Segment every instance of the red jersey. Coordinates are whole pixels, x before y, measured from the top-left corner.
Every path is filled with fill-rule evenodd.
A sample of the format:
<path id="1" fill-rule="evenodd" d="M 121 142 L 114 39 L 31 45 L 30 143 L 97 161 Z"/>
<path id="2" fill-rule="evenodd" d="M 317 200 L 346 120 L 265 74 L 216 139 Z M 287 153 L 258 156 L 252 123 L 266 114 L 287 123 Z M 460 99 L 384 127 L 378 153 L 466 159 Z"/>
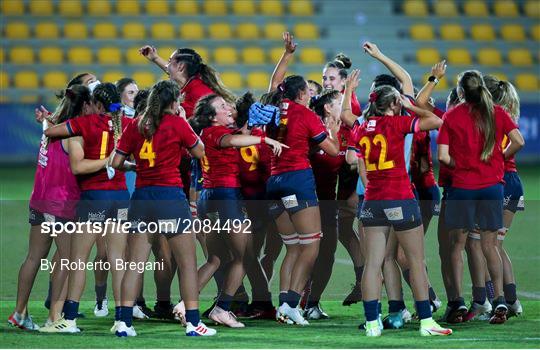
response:
<path id="1" fill-rule="evenodd" d="M 507 112 L 499 106 L 494 107 L 495 130 L 495 146 L 491 157 L 486 163 L 480 159 L 485 138 L 480 133 L 469 110 L 469 104 L 463 103 L 447 112 L 437 140 L 438 144 L 449 145 L 449 152 L 455 163 L 455 167 L 452 171 L 452 186 L 464 189 L 479 189 L 491 186 L 503 182 L 504 168 L 504 157 L 502 147 L 502 143 L 504 136 L 517 127 Z"/>
<path id="2" fill-rule="evenodd" d="M 114 149 L 114 135 L 112 119 L 109 115 L 103 114 L 93 114 L 74 118 L 65 123 L 71 136 L 82 136 L 84 143 L 83 148 L 86 159 L 96 160 L 107 158 Z M 77 178 L 81 191 L 94 190 L 126 190 L 125 176 L 123 172 L 117 171 L 114 176 L 110 181 L 104 168 L 97 172 L 90 174 L 78 175 Z M 122 117 L 121 122 L 122 126 L 126 125 L 130 122 L 130 118 Z"/>
<path id="3" fill-rule="evenodd" d="M 336 200 L 336 189 L 339 171 L 341 167 L 345 162 L 345 154 L 347 147 L 347 143 L 348 135 L 350 132 L 346 126 L 342 125 L 338 133 L 338 137 L 340 141 L 340 150 L 337 157 L 331 156 L 319 149 L 310 154 L 310 162 L 313 169 L 316 185 L 317 197 L 322 200 Z"/>
<path id="4" fill-rule="evenodd" d="M 365 194 L 365 200 L 397 200 L 414 198 L 412 190 L 412 185 L 407 174 L 404 153 L 405 134 L 417 131 L 418 125 L 418 118 L 409 116 L 385 116 L 381 117 L 371 117 L 363 123 L 354 127 L 348 146 L 356 149 L 365 162 L 368 182 Z"/>
<path id="5" fill-rule="evenodd" d="M 515 156 L 512 156 L 512 157 L 504 161 L 504 171 L 507 172 L 517 172 L 517 168 L 515 160 Z M 508 145 L 510 141 L 509 140 L 509 139 L 505 134 L 501 145 L 503 151 Z"/>
<path id="6" fill-rule="evenodd" d="M 222 148 L 220 145 L 221 141 L 224 136 L 234 134 L 235 130 L 222 126 L 211 126 L 204 129 L 201 134 L 201 139 L 205 146 L 205 155 L 201 163 L 203 176 L 203 188 L 215 188 L 219 187 L 236 188 L 240 187 L 239 172 L 240 154 L 238 149 L 233 147 Z"/>
<path id="7" fill-rule="evenodd" d="M 442 187 L 450 187 L 451 185 L 451 179 L 452 169 L 440 162 L 439 163 L 439 170 L 438 185 Z M 435 107 L 433 111 L 433 113 L 443 120 L 446 116 L 445 112 L 439 108 Z"/>
<path id="8" fill-rule="evenodd" d="M 190 149 L 194 147 L 199 143 L 199 139 L 185 119 L 179 116 L 167 114 L 163 116 L 160 124 L 150 140 L 146 140 L 144 136 L 139 132 L 138 123 L 140 118 L 133 119 L 125 128 L 117 147 L 117 152 L 126 156 L 133 154 L 136 161 L 136 188 L 140 188 L 150 186 L 160 186 L 183 187 L 179 169 L 182 151 L 185 149 Z"/>
<path id="9" fill-rule="evenodd" d="M 239 174 L 241 186 L 241 191 L 244 198 L 249 199 L 255 197 L 266 192 L 266 182 L 270 175 L 271 159 L 272 152 L 269 146 L 265 144 L 259 144 L 240 148 L 239 167 L 240 172 Z M 266 132 L 259 128 L 254 128 L 250 131 L 252 136 L 264 136 Z"/>
<path id="10" fill-rule="evenodd" d="M 429 188 L 436 185 L 433 170 L 431 147 L 431 140 L 429 131 L 422 131 L 414 134 L 413 139 L 412 152 L 410 166 L 410 170 L 412 181 L 416 188 Z"/>
<path id="11" fill-rule="evenodd" d="M 362 113 L 360 104 L 355 93 L 352 93 L 351 96 L 351 104 L 350 102 L 351 112 L 356 116 L 360 116 Z M 341 89 L 341 93 L 344 94 L 345 90 L 344 88 L 342 91 Z"/>
<path id="12" fill-rule="evenodd" d="M 184 86 L 181 90 L 181 92 L 184 96 L 184 99 L 181 105 L 184 109 L 186 113 L 186 118 L 188 119 L 192 117 L 196 105 L 200 98 L 201 98 L 215 92 L 207 86 L 198 76 L 197 76 L 190 79 Z"/>
<path id="13" fill-rule="evenodd" d="M 318 144 L 325 140 L 327 136 L 326 129 L 319 116 L 305 106 L 299 104 L 293 101 L 286 99 L 282 101 L 281 112 L 281 122 L 286 124 L 286 134 L 282 143 L 286 144 L 290 148 L 283 148 L 280 157 L 272 155 L 272 175 L 277 175 L 286 172 L 307 169 L 311 168 L 308 156 L 310 141 Z"/>

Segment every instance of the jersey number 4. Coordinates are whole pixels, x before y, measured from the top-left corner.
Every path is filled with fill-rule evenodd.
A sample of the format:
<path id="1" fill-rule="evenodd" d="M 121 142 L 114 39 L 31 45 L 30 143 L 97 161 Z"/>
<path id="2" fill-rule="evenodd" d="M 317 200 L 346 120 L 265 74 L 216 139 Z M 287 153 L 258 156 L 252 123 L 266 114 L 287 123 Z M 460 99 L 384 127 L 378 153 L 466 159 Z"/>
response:
<path id="1" fill-rule="evenodd" d="M 373 145 L 380 145 L 381 150 L 379 155 L 378 164 L 373 164 L 369 162 L 369 157 L 371 149 L 372 143 L 371 139 L 365 135 L 359 142 L 360 146 L 365 146 L 365 162 L 367 171 L 381 170 L 385 170 L 394 168 L 394 161 L 391 160 L 389 161 L 386 160 L 387 154 L 387 142 L 385 137 L 381 134 L 377 134 L 373 139 Z"/>
<path id="2" fill-rule="evenodd" d="M 149 167 L 154 167 L 156 155 L 154 151 L 153 153 L 152 140 L 151 141 L 145 140 L 142 146 L 140 151 L 139 156 L 140 159 L 144 159 L 149 161 Z"/>

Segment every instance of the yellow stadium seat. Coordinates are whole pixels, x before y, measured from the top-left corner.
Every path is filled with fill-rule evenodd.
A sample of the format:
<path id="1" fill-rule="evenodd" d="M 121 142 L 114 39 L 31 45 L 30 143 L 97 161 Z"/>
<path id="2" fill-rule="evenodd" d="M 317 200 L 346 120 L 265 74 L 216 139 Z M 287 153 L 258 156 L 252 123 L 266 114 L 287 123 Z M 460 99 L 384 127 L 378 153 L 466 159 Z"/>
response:
<path id="1" fill-rule="evenodd" d="M 218 23 L 213 23 L 209 25 L 208 29 L 209 37 L 213 39 L 220 40 L 222 40 L 231 39 L 232 35 L 232 29 L 231 27 L 228 23 L 222 22 Z"/>
<path id="2" fill-rule="evenodd" d="M 510 49 L 508 53 L 508 57 L 510 64 L 517 66 L 531 66 L 533 63 L 533 59 L 531 53 L 528 49 L 522 48 L 517 48 L 513 49 Z"/>
<path id="3" fill-rule="evenodd" d="M 30 29 L 28 25 L 24 22 L 11 22 L 6 24 L 5 29 L 5 37 L 8 39 L 28 39 L 30 36 Z"/>
<path id="4" fill-rule="evenodd" d="M 308 40 L 314 40 L 319 38 L 319 33 L 318 28 L 315 24 L 311 23 L 299 23 L 294 26 L 293 31 L 294 35 L 297 39 Z"/>
<path id="5" fill-rule="evenodd" d="M 122 78 L 127 76 L 123 73 L 124 72 L 114 70 L 112 71 L 108 71 L 103 74 L 102 77 L 101 81 L 104 82 L 113 82 L 117 81 Z"/>
<path id="6" fill-rule="evenodd" d="M 82 16 L 83 12 L 82 5 L 80 1 L 78 0 L 60 0 L 60 1 L 58 5 L 58 11 L 60 15 L 68 17 L 78 17 Z"/>
<path id="7" fill-rule="evenodd" d="M 489 74 L 489 75 L 493 76 L 498 79 L 501 80 L 508 81 L 508 76 L 506 74 L 499 72 L 493 72 Z"/>
<path id="8" fill-rule="evenodd" d="M 88 36 L 88 32 L 87 28 L 85 24 L 81 22 L 73 22 L 69 23 L 66 23 L 63 28 L 63 35 L 65 38 L 82 40 L 87 38 Z"/>
<path id="9" fill-rule="evenodd" d="M 168 1 L 166 0 L 153 0 L 149 1 L 146 1 L 146 7 L 145 5 L 146 13 L 147 15 L 160 16 L 169 15 Z"/>
<path id="10" fill-rule="evenodd" d="M 472 64 L 472 59 L 470 54 L 468 50 L 463 48 L 452 48 L 454 49 L 449 49 L 447 53 L 448 63 L 454 65 L 468 65 Z"/>
<path id="11" fill-rule="evenodd" d="M 261 90 L 267 90 L 270 82 L 270 77 L 268 73 L 267 72 L 259 71 L 256 71 L 248 73 L 246 81 L 248 89 Z"/>
<path id="12" fill-rule="evenodd" d="M 423 0 L 405 0 L 403 3 L 403 12 L 408 16 L 416 17 L 423 16 L 427 16 L 428 14 L 428 7 L 425 1 Z"/>
<path id="13" fill-rule="evenodd" d="M 529 91 L 536 91 L 540 89 L 540 85 L 538 80 L 538 76 L 528 73 L 520 73 L 522 74 L 517 74 L 515 78 L 515 83 L 517 87 L 518 90 Z"/>
<path id="14" fill-rule="evenodd" d="M 135 80 L 139 89 L 142 89 L 149 88 L 157 82 L 156 79 L 155 75 L 147 71 L 138 71 L 133 73 L 131 77 Z"/>
<path id="15" fill-rule="evenodd" d="M 229 87 L 228 88 L 237 90 L 243 88 L 243 79 L 241 74 L 237 72 L 233 71 L 226 71 L 222 73 L 221 72 L 220 77 L 225 86 Z"/>
<path id="16" fill-rule="evenodd" d="M 433 65 L 436 63 L 441 61 L 441 57 L 439 51 L 435 48 L 422 48 L 416 51 L 416 59 L 419 64 L 424 65 Z"/>
<path id="17" fill-rule="evenodd" d="M 162 57 L 166 59 L 168 59 L 174 51 L 178 48 L 169 46 L 164 46 L 162 47 L 158 47 L 157 50 L 158 54 Z"/>
<path id="18" fill-rule="evenodd" d="M 411 26 L 410 29 L 410 35 L 412 39 L 417 40 L 434 40 L 435 36 L 433 28 L 430 24 L 424 23 L 426 24 L 416 24 Z"/>
<path id="19" fill-rule="evenodd" d="M 464 11 L 467 16 L 476 17 L 485 17 L 489 15 L 489 13 L 487 5 L 485 1 L 483 0 L 467 0 L 463 6 L 464 7 Z"/>
<path id="20" fill-rule="evenodd" d="M 68 49 L 67 54 L 67 58 L 69 63 L 74 64 L 91 64 L 93 61 L 93 54 L 90 48 L 86 47 L 73 47 Z"/>
<path id="21" fill-rule="evenodd" d="M 11 64 L 33 64 L 34 62 L 34 53 L 32 48 L 27 46 L 16 46 L 11 49 L 9 55 Z"/>
<path id="22" fill-rule="evenodd" d="M 147 64 L 148 60 L 142 55 L 139 52 L 139 46 L 135 46 L 137 47 L 132 47 L 127 50 L 125 55 L 126 59 L 127 64 L 140 65 Z"/>
<path id="23" fill-rule="evenodd" d="M 254 23 L 240 23 L 236 28 L 236 35 L 239 39 L 246 40 L 252 40 L 259 39 L 260 35 L 258 26 Z"/>
<path id="24" fill-rule="evenodd" d="M 4 71 L 0 71 L 0 90 L 7 88 L 10 84 L 9 83 L 9 75 Z"/>
<path id="25" fill-rule="evenodd" d="M 43 47 L 39 49 L 39 53 L 38 54 L 40 63 L 45 64 L 62 64 L 63 62 L 63 52 L 61 48 L 57 47 Z"/>
<path id="26" fill-rule="evenodd" d="M 234 64 L 238 64 L 238 56 L 235 48 L 233 47 L 219 47 L 214 50 L 213 56 L 215 64 L 226 64 L 230 65 Z"/>
<path id="27" fill-rule="evenodd" d="M 151 37 L 155 39 L 164 40 L 172 40 L 176 38 L 176 35 L 175 30 L 173 24 L 172 24 L 168 22 L 160 22 L 158 23 L 154 23 L 151 27 Z"/>
<path id="28" fill-rule="evenodd" d="M 496 37 L 494 29 L 490 24 L 484 23 L 486 24 L 476 24 L 472 25 L 471 30 L 471 35 L 474 40 L 481 41 L 492 41 L 496 39 Z"/>
<path id="29" fill-rule="evenodd" d="M 434 2 L 434 11 L 437 16 L 444 17 L 454 17 L 458 15 L 458 10 L 456 4 L 454 0 L 439 0 Z"/>
<path id="30" fill-rule="evenodd" d="M 38 88 L 39 84 L 38 76 L 36 72 L 32 71 L 18 71 L 14 76 L 14 85 L 16 88 L 27 89 L 31 89 Z"/>
<path id="31" fill-rule="evenodd" d="M 0 64 L 5 62 L 5 52 L 3 47 L 0 47 Z"/>
<path id="32" fill-rule="evenodd" d="M 483 48 L 478 50 L 477 55 L 478 63 L 483 65 L 494 66 L 501 66 L 503 62 L 501 53 L 498 49 L 492 48 Z"/>
<path id="33" fill-rule="evenodd" d="M 504 40 L 511 41 L 524 41 L 526 38 L 525 31 L 522 25 L 518 24 L 505 24 L 500 28 L 501 35 Z"/>
<path id="34" fill-rule="evenodd" d="M 205 0 L 203 4 L 203 8 L 205 15 L 220 16 L 227 15 L 227 5 L 225 1 L 223 0 Z"/>
<path id="35" fill-rule="evenodd" d="M 533 40 L 540 41 L 540 24 L 535 24 L 531 29 L 531 37 Z"/>
<path id="36" fill-rule="evenodd" d="M 264 64 L 265 62 L 265 54 L 264 50 L 259 47 L 247 47 L 242 50 L 242 60 L 244 64 L 253 64 L 255 65 L 260 64 Z"/>
<path id="37" fill-rule="evenodd" d="M 37 24 L 36 25 L 34 29 L 34 36 L 39 39 L 55 39 L 59 37 L 59 29 L 55 22 L 41 22 Z"/>
<path id="38" fill-rule="evenodd" d="M 120 64 L 122 60 L 122 55 L 120 49 L 116 47 L 103 47 L 98 49 L 97 54 L 97 59 L 100 64 L 109 64 L 111 65 Z"/>
<path id="39" fill-rule="evenodd" d="M 93 16 L 107 16 L 111 14 L 111 5 L 109 1 L 110 0 L 94 0 L 92 1 L 88 1 L 87 4 L 87 9 L 89 14 Z"/>
<path id="40" fill-rule="evenodd" d="M 440 82 L 435 86 L 435 90 L 447 90 L 448 88 L 448 79 L 447 79 L 444 77 L 438 81 Z M 431 73 L 428 73 L 424 74 L 422 82 L 420 82 L 419 86 L 423 86 L 428 80 L 429 76 L 431 76 Z"/>
<path id="41" fill-rule="evenodd" d="M 278 40 L 282 40 L 282 38 L 283 32 L 287 32 L 287 28 L 285 24 L 277 22 L 270 22 L 272 23 L 267 23 L 264 28 L 264 32 L 266 40 L 267 39 Z"/>
<path id="42" fill-rule="evenodd" d="M 122 35 L 124 39 L 130 39 L 141 40 L 145 38 L 145 25 L 139 22 L 128 22 L 123 25 L 122 30 Z"/>
<path id="43" fill-rule="evenodd" d="M 494 4 L 494 12 L 496 16 L 501 17 L 517 17 L 519 14 L 518 8 L 515 2 L 511 0 L 497 0 Z"/>
<path id="44" fill-rule="evenodd" d="M 116 10 L 117 14 L 122 15 L 131 16 L 140 14 L 140 8 L 139 1 L 129 0 L 117 0 L 116 5 Z"/>
<path id="45" fill-rule="evenodd" d="M 316 82 L 320 83 L 322 74 L 321 75 L 321 71 L 311 71 L 313 72 L 309 72 L 306 76 L 307 81 L 308 80 L 312 80 Z"/>
<path id="46" fill-rule="evenodd" d="M 20 96 L 18 101 L 21 103 L 30 104 L 34 104 L 38 102 L 38 95 L 36 94 L 33 94 L 29 95 L 22 95 Z"/>
<path id="47" fill-rule="evenodd" d="M 302 48 L 300 52 L 299 58 L 302 63 L 307 64 L 323 64 L 325 61 L 325 55 L 321 49 L 316 47 L 312 47 L 310 48 Z"/>
<path id="48" fill-rule="evenodd" d="M 525 13 L 528 17 L 539 18 L 540 18 L 540 2 L 537 1 L 539 0 L 529 0 L 525 3 L 524 7 L 524 11 Z"/>
<path id="49" fill-rule="evenodd" d="M 7 16 L 17 16 L 24 15 L 24 2 L 20 0 L 4 0 L 0 2 L 0 3 L 2 15 Z"/>
<path id="50" fill-rule="evenodd" d="M 255 15 L 256 11 L 255 1 L 251 0 L 233 0 L 232 5 L 233 14 L 239 16 L 250 16 Z"/>
<path id="51" fill-rule="evenodd" d="M 282 16 L 283 14 L 283 6 L 281 0 L 266 0 L 260 2 L 260 11 L 262 15 L 269 16 Z"/>
<path id="52" fill-rule="evenodd" d="M 463 27 L 459 24 L 445 24 L 440 26 L 440 34 L 442 39 L 447 40 L 464 40 L 465 36 L 465 32 Z"/>
<path id="53" fill-rule="evenodd" d="M 116 27 L 113 23 L 109 22 L 100 22 L 102 23 L 97 23 L 94 27 L 93 34 L 94 38 L 99 39 L 115 39 L 117 36 L 117 31 Z"/>
<path id="54" fill-rule="evenodd" d="M 67 74 L 61 71 L 49 71 L 42 76 L 43 87 L 51 89 L 62 89 L 66 86 L 68 82 L 68 79 Z"/>
<path id="55" fill-rule="evenodd" d="M 180 15 L 196 15 L 199 13 L 199 9 L 198 2 L 195 0 L 176 0 L 175 7 L 176 13 Z"/>
<path id="56" fill-rule="evenodd" d="M 270 53 L 269 55 L 271 63 L 273 64 L 277 63 L 280 59 L 284 51 L 284 48 L 282 47 L 275 47 L 270 49 Z M 294 62 L 294 55 L 293 57 L 289 59 L 289 64 L 293 62 Z"/>
<path id="57" fill-rule="evenodd" d="M 31 0 L 29 4 L 30 14 L 34 16 L 48 16 L 53 15 L 54 11 L 53 1 L 49 0 Z"/>
<path id="58" fill-rule="evenodd" d="M 210 60 L 210 56 L 207 48 L 198 46 L 193 46 L 192 49 L 196 51 L 201 57 L 203 60 L 203 62 L 208 63 Z"/>
<path id="59" fill-rule="evenodd" d="M 314 13 L 314 9 L 313 5 L 310 0 L 296 0 L 294 1 L 290 1 L 289 4 L 289 10 L 291 15 L 296 16 L 312 16 Z"/>
<path id="60" fill-rule="evenodd" d="M 182 39 L 191 40 L 199 40 L 204 38 L 204 29 L 202 25 L 200 23 L 196 22 L 185 22 L 187 23 L 182 23 L 180 26 L 180 36 Z"/>

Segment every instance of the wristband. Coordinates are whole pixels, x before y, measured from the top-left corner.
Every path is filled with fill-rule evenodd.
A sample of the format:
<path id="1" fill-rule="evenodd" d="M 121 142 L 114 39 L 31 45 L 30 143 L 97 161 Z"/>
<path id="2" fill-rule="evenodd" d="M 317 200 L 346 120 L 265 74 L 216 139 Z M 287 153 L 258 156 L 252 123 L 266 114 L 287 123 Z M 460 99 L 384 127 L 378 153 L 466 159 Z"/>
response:
<path id="1" fill-rule="evenodd" d="M 434 84 L 438 84 L 439 80 L 439 78 L 438 80 L 435 76 L 431 75 L 428 79 L 429 82 L 433 82 Z"/>
<path id="2" fill-rule="evenodd" d="M 265 136 L 263 135 L 264 136 L 260 136 L 260 144 L 265 144 Z"/>

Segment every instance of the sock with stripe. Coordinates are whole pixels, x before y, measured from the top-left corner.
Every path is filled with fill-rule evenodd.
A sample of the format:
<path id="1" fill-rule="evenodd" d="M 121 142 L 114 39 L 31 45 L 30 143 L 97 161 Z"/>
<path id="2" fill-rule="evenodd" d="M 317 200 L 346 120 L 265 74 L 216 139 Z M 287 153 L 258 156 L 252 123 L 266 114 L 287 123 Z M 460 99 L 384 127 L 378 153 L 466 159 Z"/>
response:
<path id="1" fill-rule="evenodd" d="M 485 282 L 485 286 L 487 294 L 487 296 L 490 301 L 494 299 L 495 298 L 495 294 L 493 282 L 490 280 Z"/>

